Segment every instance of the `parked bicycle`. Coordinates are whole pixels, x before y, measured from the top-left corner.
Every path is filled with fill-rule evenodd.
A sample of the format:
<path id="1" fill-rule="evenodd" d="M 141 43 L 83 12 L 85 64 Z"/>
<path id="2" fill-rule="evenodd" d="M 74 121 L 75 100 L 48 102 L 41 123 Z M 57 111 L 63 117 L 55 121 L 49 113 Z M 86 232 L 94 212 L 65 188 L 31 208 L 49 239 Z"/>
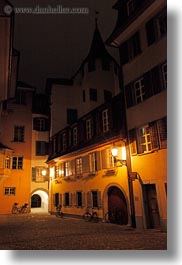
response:
<path id="1" fill-rule="evenodd" d="M 93 208 L 89 206 L 86 208 L 85 214 L 84 212 L 83 217 L 84 221 L 88 222 L 92 222 L 90 221 L 94 222 L 98 222 L 99 220 L 98 215 L 96 211 L 93 211 Z"/>
<path id="2" fill-rule="evenodd" d="M 22 206 L 18 207 L 18 203 L 15 202 L 12 207 L 12 211 L 11 209 L 12 214 L 23 213 L 27 213 L 28 211 L 28 203 L 24 203 Z"/>
<path id="3" fill-rule="evenodd" d="M 63 212 L 61 212 L 62 206 L 61 204 L 58 204 L 56 208 L 56 215 L 55 213 L 56 217 L 58 217 L 63 218 Z"/>

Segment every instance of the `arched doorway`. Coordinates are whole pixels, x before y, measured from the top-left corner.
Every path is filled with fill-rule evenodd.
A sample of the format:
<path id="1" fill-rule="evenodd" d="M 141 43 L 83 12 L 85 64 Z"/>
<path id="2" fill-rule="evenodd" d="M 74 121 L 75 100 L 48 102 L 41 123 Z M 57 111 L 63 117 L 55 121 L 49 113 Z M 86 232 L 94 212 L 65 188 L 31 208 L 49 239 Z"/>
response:
<path id="1" fill-rule="evenodd" d="M 112 223 L 116 223 L 122 225 L 124 225 L 128 224 L 128 218 L 127 203 L 125 197 L 123 193 L 118 187 L 114 186 L 113 186 L 108 189 L 108 205 L 109 221 Z"/>
<path id="2" fill-rule="evenodd" d="M 36 190 L 36 191 L 32 193 L 31 198 L 31 212 L 35 213 L 48 212 L 48 193 L 46 191 L 40 190 Z"/>
<path id="3" fill-rule="evenodd" d="M 31 198 L 31 208 L 41 208 L 41 198 L 38 194 L 34 194 Z"/>

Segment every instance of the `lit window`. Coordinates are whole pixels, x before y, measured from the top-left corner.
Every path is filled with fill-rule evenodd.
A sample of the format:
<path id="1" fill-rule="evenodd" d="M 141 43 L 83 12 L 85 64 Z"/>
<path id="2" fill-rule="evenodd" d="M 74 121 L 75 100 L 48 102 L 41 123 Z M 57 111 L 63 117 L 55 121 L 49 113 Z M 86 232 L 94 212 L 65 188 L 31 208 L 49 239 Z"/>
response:
<path id="1" fill-rule="evenodd" d="M 15 187 L 5 187 L 4 190 L 4 195 L 11 195 L 9 196 L 14 195 L 15 195 L 16 189 Z"/>
<path id="2" fill-rule="evenodd" d="M 83 170 L 82 163 L 82 158 L 77 158 L 76 161 L 76 171 L 77 175 L 82 174 Z"/>
<path id="3" fill-rule="evenodd" d="M 135 92 L 136 102 L 137 103 L 139 103 L 143 101 L 144 99 L 145 92 L 144 89 L 144 85 L 143 78 L 142 78 L 138 80 L 134 83 Z"/>
<path id="4" fill-rule="evenodd" d="M 107 109 L 103 111 L 102 114 L 102 118 L 103 132 L 105 132 L 109 131 L 109 124 L 108 113 L 108 109 Z"/>
<path id="5" fill-rule="evenodd" d="M 5 161 L 5 168 L 8 168 L 9 170 L 10 166 L 10 157 L 8 156 L 6 156 Z"/>
<path id="6" fill-rule="evenodd" d="M 145 127 L 141 127 L 139 130 L 139 147 L 141 151 L 139 152 L 142 153 L 148 152 L 152 150 L 152 146 L 150 133 L 149 126 L 143 126 Z"/>
<path id="7" fill-rule="evenodd" d="M 15 126 L 14 129 L 14 142 L 24 142 L 24 126 Z"/>
<path id="8" fill-rule="evenodd" d="M 12 162 L 12 169 L 22 169 L 23 167 L 23 157 L 13 157 Z"/>

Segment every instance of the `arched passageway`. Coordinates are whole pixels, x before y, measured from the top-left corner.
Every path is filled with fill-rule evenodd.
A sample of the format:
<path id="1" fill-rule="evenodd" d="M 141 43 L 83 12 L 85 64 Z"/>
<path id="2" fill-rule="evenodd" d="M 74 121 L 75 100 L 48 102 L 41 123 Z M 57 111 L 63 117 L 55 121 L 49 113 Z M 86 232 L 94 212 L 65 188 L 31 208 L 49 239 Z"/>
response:
<path id="1" fill-rule="evenodd" d="M 44 191 L 42 190 L 38 190 L 34 192 L 31 197 L 31 212 L 35 213 L 35 212 L 39 213 L 37 212 L 48 212 L 48 194 Z"/>

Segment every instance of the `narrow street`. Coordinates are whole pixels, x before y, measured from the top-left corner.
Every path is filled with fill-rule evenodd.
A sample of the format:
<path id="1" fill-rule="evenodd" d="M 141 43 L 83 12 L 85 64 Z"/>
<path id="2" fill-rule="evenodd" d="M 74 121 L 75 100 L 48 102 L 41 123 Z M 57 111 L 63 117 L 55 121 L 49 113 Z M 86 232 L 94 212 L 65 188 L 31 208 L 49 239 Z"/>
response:
<path id="1" fill-rule="evenodd" d="M 143 230 L 133 229 L 127 226 L 121 226 L 113 224 L 98 222 L 100 223 L 87 223 L 82 220 L 73 218 L 59 218 L 46 214 L 25 214 L 21 215 L 0 215 L 0 249 L 3 250 L 167 250 L 167 234 L 156 230 Z"/>

